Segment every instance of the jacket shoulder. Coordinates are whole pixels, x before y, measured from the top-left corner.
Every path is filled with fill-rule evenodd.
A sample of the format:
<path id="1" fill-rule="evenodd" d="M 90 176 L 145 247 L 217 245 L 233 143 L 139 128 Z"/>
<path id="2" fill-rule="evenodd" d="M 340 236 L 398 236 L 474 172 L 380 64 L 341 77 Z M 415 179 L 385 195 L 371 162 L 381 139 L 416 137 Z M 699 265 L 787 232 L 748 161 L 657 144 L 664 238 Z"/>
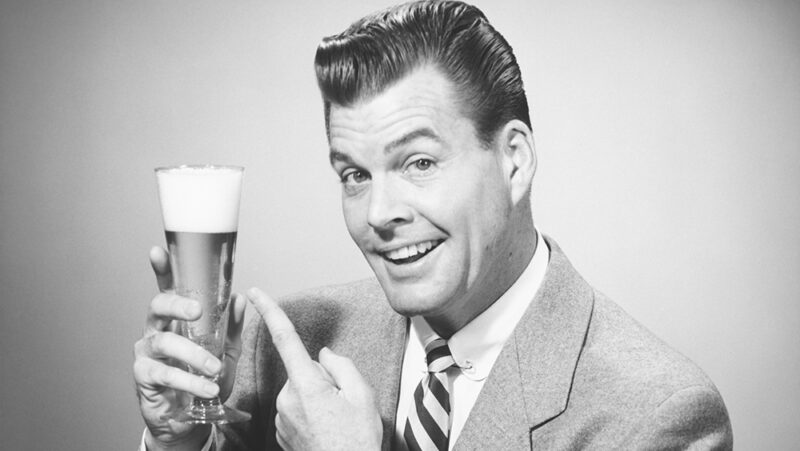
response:
<path id="1" fill-rule="evenodd" d="M 301 336 L 306 336 L 325 329 L 345 325 L 358 320 L 362 317 L 378 314 L 388 308 L 384 293 L 375 278 L 367 278 L 359 281 L 313 288 L 282 297 L 278 301 L 281 307 L 286 313 Z"/>
<path id="2" fill-rule="evenodd" d="M 302 307 L 308 307 L 320 304 L 336 303 L 347 309 L 358 309 L 374 307 L 377 301 L 385 300 L 385 296 L 379 284 L 375 278 L 368 278 L 346 283 L 311 288 L 281 297 L 278 301 L 283 309 L 294 309 Z"/>
<path id="3" fill-rule="evenodd" d="M 595 291 L 595 301 L 590 324 L 581 360 L 597 375 L 615 381 L 627 390 L 637 387 L 642 387 L 644 392 L 658 392 L 659 386 L 670 392 L 684 387 L 698 385 L 713 385 L 711 381 L 697 365 L 663 341 L 633 318 L 618 305 L 601 293 Z"/>
<path id="4" fill-rule="evenodd" d="M 574 413 L 578 413 L 586 437 L 592 436 L 594 430 L 599 441 L 604 434 L 598 431 L 614 432 L 610 438 L 638 450 L 638 444 L 647 447 L 666 445 L 684 446 L 688 443 L 709 445 L 707 449 L 728 449 L 733 444 L 729 417 L 721 395 L 709 377 L 692 361 L 671 347 L 640 324 L 615 303 L 595 290 L 595 303 L 585 345 L 578 363 L 570 403 Z"/>

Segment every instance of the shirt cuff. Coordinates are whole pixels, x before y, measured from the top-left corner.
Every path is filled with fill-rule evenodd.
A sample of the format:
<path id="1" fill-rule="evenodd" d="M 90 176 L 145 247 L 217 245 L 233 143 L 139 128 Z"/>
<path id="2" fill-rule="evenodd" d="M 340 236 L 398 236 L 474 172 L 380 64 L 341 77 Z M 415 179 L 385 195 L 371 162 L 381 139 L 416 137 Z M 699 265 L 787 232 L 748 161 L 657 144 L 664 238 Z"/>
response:
<path id="1" fill-rule="evenodd" d="M 214 451 L 216 448 L 215 444 L 216 428 L 213 424 L 211 431 L 207 440 L 203 446 L 200 451 Z M 145 440 L 147 429 L 145 428 L 143 432 L 138 451 L 147 451 Z"/>

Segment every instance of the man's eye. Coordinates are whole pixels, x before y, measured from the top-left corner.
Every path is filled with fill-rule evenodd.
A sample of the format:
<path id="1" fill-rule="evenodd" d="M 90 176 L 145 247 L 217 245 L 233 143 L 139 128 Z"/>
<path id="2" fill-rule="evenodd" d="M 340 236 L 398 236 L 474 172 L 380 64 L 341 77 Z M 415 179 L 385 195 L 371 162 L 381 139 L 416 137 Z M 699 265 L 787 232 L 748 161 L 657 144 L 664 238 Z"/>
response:
<path id="1" fill-rule="evenodd" d="M 418 170 L 422 171 L 426 171 L 430 169 L 433 164 L 432 160 L 426 159 L 420 159 L 414 162 L 414 164 Z"/>
<path id="2" fill-rule="evenodd" d="M 407 170 L 416 173 L 425 173 L 430 171 L 434 168 L 435 164 L 431 159 L 425 158 L 420 158 L 415 160 L 409 165 Z"/>
<path id="3" fill-rule="evenodd" d="M 369 175 L 367 172 L 359 170 L 354 170 L 343 173 L 341 179 L 343 184 L 359 184 L 364 182 L 369 179 Z"/>

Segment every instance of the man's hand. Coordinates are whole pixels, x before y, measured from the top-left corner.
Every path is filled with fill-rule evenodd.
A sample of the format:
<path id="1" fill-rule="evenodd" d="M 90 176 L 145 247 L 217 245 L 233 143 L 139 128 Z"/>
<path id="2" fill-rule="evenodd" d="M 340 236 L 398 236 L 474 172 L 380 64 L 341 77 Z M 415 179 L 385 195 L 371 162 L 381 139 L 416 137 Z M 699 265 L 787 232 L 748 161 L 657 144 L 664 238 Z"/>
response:
<path id="1" fill-rule="evenodd" d="M 275 301 L 259 290 L 254 288 L 248 292 L 248 297 L 265 322 L 286 369 L 288 380 L 277 398 L 276 434 L 278 443 L 284 450 L 377 450 L 381 448 L 382 434 L 382 425 L 373 392 L 349 359 L 338 355 L 325 347 L 319 352 L 319 364 L 311 359 L 291 322 Z"/>
<path id="2" fill-rule="evenodd" d="M 210 426 L 196 426 L 163 419 L 167 415 L 187 405 L 190 396 L 211 397 L 218 395 L 224 401 L 231 392 L 236 366 L 241 350 L 241 334 L 245 303 L 235 294 L 231 300 L 224 363 L 201 347 L 175 332 L 177 320 L 195 320 L 201 316 L 201 306 L 194 300 L 177 296 L 171 292 L 173 283 L 167 253 L 163 248 L 155 247 L 150 251 L 150 260 L 157 279 L 160 292 L 151 302 L 143 336 L 134 346 L 134 375 L 141 413 L 148 429 L 146 440 L 148 450 L 161 449 L 200 449 L 209 434 Z M 221 372 L 219 386 L 198 375 L 185 371 L 188 365 L 196 371 L 210 377 Z"/>

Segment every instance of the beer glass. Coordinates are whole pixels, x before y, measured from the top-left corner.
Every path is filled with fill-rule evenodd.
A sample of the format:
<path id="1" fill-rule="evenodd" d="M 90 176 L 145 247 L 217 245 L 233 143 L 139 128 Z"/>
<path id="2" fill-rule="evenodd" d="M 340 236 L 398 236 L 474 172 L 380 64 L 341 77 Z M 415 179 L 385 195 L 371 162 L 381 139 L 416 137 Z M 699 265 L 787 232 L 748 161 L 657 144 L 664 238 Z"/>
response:
<path id="1" fill-rule="evenodd" d="M 243 168 L 232 166 L 184 166 L 156 168 L 156 175 L 175 293 L 198 301 L 202 308 L 202 316 L 194 321 L 183 321 L 179 324 L 181 333 L 223 361 L 235 248 L 238 226 L 238 216 Z M 245 421 L 251 417 L 248 413 L 223 406 L 218 397 L 208 399 L 195 397 L 183 410 L 173 413 L 170 418 L 180 422 L 198 424 L 214 423 L 218 424 Z M 210 379 L 216 383 L 219 376 Z M 190 368 L 191 373 L 199 374 Z"/>

